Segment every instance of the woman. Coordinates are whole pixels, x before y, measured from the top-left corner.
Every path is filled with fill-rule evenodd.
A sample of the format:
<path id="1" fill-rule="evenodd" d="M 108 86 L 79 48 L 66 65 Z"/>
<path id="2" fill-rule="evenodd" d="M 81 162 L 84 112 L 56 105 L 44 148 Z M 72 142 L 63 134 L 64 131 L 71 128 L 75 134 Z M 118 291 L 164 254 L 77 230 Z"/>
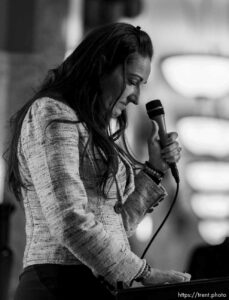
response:
<path id="1" fill-rule="evenodd" d="M 160 183 L 168 167 L 168 163 L 178 161 L 180 157 L 180 148 L 176 140 L 178 134 L 170 132 L 167 145 L 162 151 L 158 143 L 157 128 L 153 123 L 152 135 L 149 141 L 149 162 L 142 166 L 140 171 L 136 172 L 131 156 L 118 145 L 127 124 L 126 107 L 129 103 L 138 104 L 141 86 L 146 83 L 150 73 L 150 65 L 153 52 L 151 40 L 148 35 L 138 27 L 123 23 L 115 23 L 93 30 L 60 66 L 50 71 L 46 79 L 34 96 L 15 116 L 13 120 L 14 129 L 12 142 L 9 152 L 9 183 L 19 201 L 23 201 L 26 219 L 26 245 L 23 262 L 24 268 L 16 294 L 16 300 L 39 299 L 62 299 L 72 295 L 70 299 L 79 299 L 80 295 L 86 299 L 91 295 L 100 299 L 114 299 L 117 283 L 121 282 L 128 287 L 135 280 L 147 285 L 186 281 L 190 279 L 189 275 L 174 271 L 164 271 L 152 268 L 146 262 L 131 251 L 128 240 L 149 209 L 165 198 L 166 192 Z M 118 129 L 113 133 L 110 127 L 111 119 L 116 119 Z"/>

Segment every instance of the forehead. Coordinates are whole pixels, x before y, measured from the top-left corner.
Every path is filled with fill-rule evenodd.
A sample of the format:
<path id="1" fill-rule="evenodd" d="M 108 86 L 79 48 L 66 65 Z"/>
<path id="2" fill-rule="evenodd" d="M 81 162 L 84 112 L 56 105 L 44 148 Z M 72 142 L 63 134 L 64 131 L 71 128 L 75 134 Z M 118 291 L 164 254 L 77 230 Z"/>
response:
<path id="1" fill-rule="evenodd" d="M 144 57 L 138 54 L 131 54 L 127 61 L 126 68 L 126 72 L 134 75 L 140 76 L 143 80 L 143 81 L 147 81 L 148 78 L 151 70 L 151 61 L 149 57 Z"/>

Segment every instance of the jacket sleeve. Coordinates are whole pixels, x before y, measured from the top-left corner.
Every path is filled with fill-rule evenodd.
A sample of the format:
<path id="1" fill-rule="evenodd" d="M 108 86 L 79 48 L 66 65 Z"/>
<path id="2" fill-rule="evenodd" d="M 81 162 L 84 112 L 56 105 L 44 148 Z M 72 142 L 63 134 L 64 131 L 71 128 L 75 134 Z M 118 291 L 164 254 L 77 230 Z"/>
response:
<path id="1" fill-rule="evenodd" d="M 135 189 L 126 200 L 123 205 L 122 215 L 123 221 L 128 237 L 133 235 L 138 225 L 142 220 L 147 212 L 151 209 L 159 204 L 159 202 L 163 200 L 167 196 L 167 192 L 161 184 L 157 185 L 145 172 L 141 170 L 135 177 Z"/>
<path id="2" fill-rule="evenodd" d="M 42 210 L 48 224 L 51 235 L 61 244 L 64 246 L 83 263 L 89 267 L 93 272 L 102 276 L 111 284 L 116 286 L 117 281 L 121 281 L 127 284 L 140 272 L 145 262 L 136 255 L 125 245 L 117 242 L 108 232 L 104 230 L 103 224 L 96 220 L 94 214 L 86 210 L 88 200 L 86 191 L 80 176 L 79 167 L 80 160 L 79 153 L 79 135 L 76 124 L 58 122 L 54 122 L 47 126 L 50 121 L 57 119 L 63 119 L 76 121 L 76 115 L 69 107 L 56 101 L 46 100 L 40 102 L 40 99 L 33 104 L 28 113 L 28 120 L 23 123 L 21 138 L 22 148 L 32 180 L 32 183 L 39 199 Z"/>

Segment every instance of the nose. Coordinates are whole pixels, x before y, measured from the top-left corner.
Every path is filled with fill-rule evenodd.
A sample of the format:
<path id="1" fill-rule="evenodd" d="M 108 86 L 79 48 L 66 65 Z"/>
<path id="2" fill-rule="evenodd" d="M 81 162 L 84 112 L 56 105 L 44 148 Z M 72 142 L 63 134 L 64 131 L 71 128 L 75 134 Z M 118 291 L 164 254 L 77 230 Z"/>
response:
<path id="1" fill-rule="evenodd" d="M 139 94 L 132 94 L 127 97 L 128 102 L 130 102 L 136 105 L 138 105 L 139 101 Z"/>

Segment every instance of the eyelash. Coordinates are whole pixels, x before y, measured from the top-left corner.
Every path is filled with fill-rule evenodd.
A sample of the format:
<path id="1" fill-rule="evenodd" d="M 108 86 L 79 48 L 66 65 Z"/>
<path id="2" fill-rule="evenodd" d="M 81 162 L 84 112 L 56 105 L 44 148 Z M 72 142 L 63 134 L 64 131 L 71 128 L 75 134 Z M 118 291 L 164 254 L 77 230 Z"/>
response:
<path id="1" fill-rule="evenodd" d="M 131 85 L 138 86 L 139 84 L 139 82 L 135 82 L 130 80 L 129 83 Z"/>

